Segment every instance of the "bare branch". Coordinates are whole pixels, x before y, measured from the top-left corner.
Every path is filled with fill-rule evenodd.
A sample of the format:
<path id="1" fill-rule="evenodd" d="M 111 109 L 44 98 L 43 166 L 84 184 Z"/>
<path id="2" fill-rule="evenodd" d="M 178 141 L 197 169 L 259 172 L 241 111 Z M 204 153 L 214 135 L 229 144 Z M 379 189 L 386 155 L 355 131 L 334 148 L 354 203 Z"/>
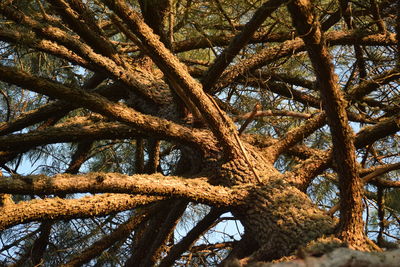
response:
<path id="1" fill-rule="evenodd" d="M 109 58 L 96 53 L 95 53 L 91 47 L 75 38 L 59 28 L 52 26 L 42 24 L 19 11 L 17 11 L 9 7 L 0 8 L 0 13 L 13 20 L 27 27 L 28 29 L 33 30 L 39 35 L 45 38 L 56 42 L 66 47 L 93 64 L 98 71 L 107 73 L 109 76 L 121 81 L 128 87 L 134 90 L 154 103 L 164 103 L 168 97 L 165 93 L 160 95 L 160 91 L 154 91 L 153 87 L 159 87 L 159 81 L 155 80 L 149 73 L 146 73 L 138 69 L 130 67 L 127 65 L 121 66 L 119 65 Z"/>
<path id="2" fill-rule="evenodd" d="M 90 173 L 74 175 L 66 174 L 61 174 L 51 177 L 42 175 L 34 176 L 23 176 L 3 177 L 0 180 L 0 193 L 27 194 L 45 194 L 78 193 L 123 193 L 161 195 L 176 198 L 183 198 L 198 202 L 220 206 L 233 205 L 237 205 L 248 195 L 243 191 L 236 191 L 227 187 L 215 186 L 210 185 L 204 178 L 189 179 L 185 179 L 181 177 L 165 176 L 160 174 L 144 175 L 136 175 L 130 176 L 117 173 Z"/>
<path id="3" fill-rule="evenodd" d="M 69 61 L 73 63 L 81 66 L 86 68 L 90 70 L 95 70 L 95 67 L 89 62 L 67 48 L 52 41 L 44 39 L 37 37 L 34 32 L 25 33 L 25 32 L 18 31 L 15 29 L 7 29 L 3 27 L 0 27 L 0 40 L 8 42 L 16 43 L 32 48 L 36 49 Z"/>
<path id="4" fill-rule="evenodd" d="M 13 68 L 0 66 L 0 74 L 2 80 L 11 83 L 27 88 L 33 91 L 71 102 L 78 105 L 81 105 L 91 110 L 125 123 L 144 132 L 148 131 L 161 134 L 166 132 L 175 133 L 176 136 L 183 136 L 187 135 L 192 136 L 192 131 L 187 129 L 184 127 L 167 120 L 140 113 L 119 103 L 114 103 L 96 94 L 89 93 L 79 89 L 74 89 L 40 78 L 34 77 L 27 73 L 17 70 Z"/>
<path id="5" fill-rule="evenodd" d="M 136 129 L 127 125 L 115 122 L 105 122 L 97 120 L 91 121 L 90 117 L 74 117 L 68 122 L 41 130 L 32 131 L 25 134 L 17 134 L 4 136 L 0 137 L 0 149 L 5 150 L 15 150 L 28 149 L 37 146 L 55 143 L 61 143 L 79 141 L 92 141 L 108 139 L 123 139 L 147 136 L 148 137 L 156 137 L 165 140 L 177 142 L 182 142 L 188 145 L 196 147 L 203 147 L 203 142 L 209 142 L 207 145 L 209 149 L 215 141 L 210 136 L 210 132 L 203 130 L 191 129 L 180 125 L 178 132 L 173 131 L 163 132 L 154 128 L 146 132 L 139 129 Z"/>
<path id="6" fill-rule="evenodd" d="M 320 26 L 313 16 L 311 3 L 306 0 L 291 1 L 288 5 L 288 9 L 291 14 L 293 23 L 298 33 L 304 41 L 316 75 L 322 98 L 333 140 L 333 151 L 338 171 L 341 202 L 340 212 L 340 226 L 339 235 L 352 246 L 364 249 L 369 249 L 365 242 L 364 234 L 362 213 L 363 209 L 362 202 L 362 184 L 358 174 L 358 170 L 355 157 L 355 147 L 353 141 L 353 132 L 349 126 L 344 97 L 338 87 L 338 83 L 330 57 L 329 53 L 323 39 Z"/>
<path id="7" fill-rule="evenodd" d="M 113 213 L 127 210 L 165 199 L 165 197 L 159 196 L 148 196 L 138 195 L 134 196 L 127 194 L 99 194 L 101 195 L 88 196 L 78 199 L 71 199 L 49 198 L 41 200 L 33 200 L 26 202 L 20 202 L 16 204 L 8 206 L 2 209 L 0 215 L 0 230 L 6 229 L 14 225 L 36 221 L 59 219 L 86 218 L 96 216 L 102 216 Z"/>
<path id="8" fill-rule="evenodd" d="M 194 79 L 190 76 L 183 64 L 179 62 L 178 58 L 170 52 L 151 30 L 143 21 L 137 13 L 131 9 L 121 0 L 115 1 L 103 0 L 107 5 L 111 9 L 126 23 L 128 24 L 140 40 L 143 47 L 152 59 L 168 78 L 169 82 L 173 85 L 174 89 L 181 98 L 188 104 L 187 97 L 191 101 L 200 112 L 204 119 L 216 136 L 224 148 L 225 152 L 228 157 L 233 157 L 243 154 L 234 137 L 237 136 L 236 130 L 230 119 L 221 111 L 216 103 L 203 90 L 201 85 Z M 133 39 L 129 32 L 125 31 L 129 38 Z M 193 106 L 191 111 L 194 112 Z"/>

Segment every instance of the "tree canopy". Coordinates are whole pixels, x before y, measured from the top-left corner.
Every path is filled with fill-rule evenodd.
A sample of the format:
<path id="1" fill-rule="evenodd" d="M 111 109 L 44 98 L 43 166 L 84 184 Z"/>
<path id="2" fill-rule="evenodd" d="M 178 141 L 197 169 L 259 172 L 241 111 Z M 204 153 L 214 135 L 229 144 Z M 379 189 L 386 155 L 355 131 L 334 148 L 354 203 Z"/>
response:
<path id="1" fill-rule="evenodd" d="M 248 264 L 277 261 L 311 262 L 336 266 L 364 260 L 374 267 L 382 261 L 390 267 L 400 260 L 400 251 L 385 252 L 400 245 L 399 158 L 400 100 L 400 6 L 397 0 L 265 0 L 210 0 L 1 0 L 0 5 L 0 177 L 0 262 L 7 266 L 241 266 Z M 383 253 L 377 260 L 370 252 Z"/>

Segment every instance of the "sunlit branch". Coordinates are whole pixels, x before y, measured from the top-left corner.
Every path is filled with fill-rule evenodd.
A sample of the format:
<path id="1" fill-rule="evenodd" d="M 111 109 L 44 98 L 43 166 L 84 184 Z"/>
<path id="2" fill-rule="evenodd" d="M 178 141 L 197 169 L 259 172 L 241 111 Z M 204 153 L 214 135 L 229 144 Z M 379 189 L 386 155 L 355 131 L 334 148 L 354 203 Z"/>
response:
<path id="1" fill-rule="evenodd" d="M 400 71 L 397 67 L 393 69 L 389 70 L 379 75 L 363 82 L 357 86 L 351 89 L 348 94 L 348 98 L 351 100 L 356 99 L 361 99 L 362 97 L 367 95 L 382 86 L 396 80 L 400 79 Z"/>
<path id="2" fill-rule="evenodd" d="M 265 48 L 254 55 L 227 69 L 222 75 L 219 82 L 213 87 L 212 91 L 215 92 L 225 87 L 237 79 L 241 75 L 245 75 L 250 72 L 267 64 L 268 63 L 293 54 L 305 50 L 304 43 L 301 38 L 294 38 L 296 39 L 286 41 L 276 46 Z M 326 35 L 326 42 L 332 45 L 350 45 L 356 42 L 360 42 L 360 44 L 369 45 L 378 45 L 384 43 L 387 45 L 394 45 L 396 42 L 394 34 L 390 35 L 373 35 L 369 36 L 368 34 L 364 35 L 356 33 L 342 32 L 333 32 Z"/>
<path id="3" fill-rule="evenodd" d="M 332 137 L 334 159 L 337 164 L 337 170 L 339 177 L 339 183 L 341 203 L 340 208 L 340 224 L 338 235 L 350 244 L 350 246 L 359 246 L 366 244 L 363 235 L 362 202 L 362 185 L 358 176 L 358 170 L 355 157 L 355 147 L 353 141 L 353 133 L 348 123 L 348 119 L 346 109 L 346 105 L 343 94 L 339 89 L 337 76 L 336 76 L 329 52 L 325 44 L 319 23 L 315 21 L 312 8 L 311 1 L 293 1 L 288 4 L 288 9 L 291 15 L 293 24 L 306 45 L 309 57 L 312 63 L 323 102 L 323 107 L 326 112 L 327 120 Z M 367 244 L 364 249 L 368 250 Z"/>
<path id="4" fill-rule="evenodd" d="M 392 164 L 388 166 L 381 168 L 379 168 L 371 173 L 364 176 L 362 178 L 363 183 L 368 183 L 371 181 L 372 181 L 379 176 L 391 171 L 400 169 L 400 163 L 395 163 L 397 164 Z M 380 181 L 384 181 L 382 178 Z M 378 182 L 379 184 L 379 181 Z"/>
<path id="5" fill-rule="evenodd" d="M 45 38 L 56 42 L 66 47 L 91 63 L 95 66 L 97 71 L 104 72 L 116 80 L 120 80 L 122 82 L 128 87 L 134 90 L 154 103 L 157 103 L 165 101 L 166 95 L 160 97 L 159 93 L 152 90 L 154 86 L 160 86 L 159 81 L 155 80 L 150 74 L 127 66 L 120 66 L 111 59 L 100 54 L 95 53 L 91 47 L 75 38 L 66 32 L 56 27 L 42 24 L 30 17 L 9 7 L 0 8 L 0 12 L 8 18 L 20 23 L 30 29 L 34 30 L 39 35 Z"/>
<path id="6" fill-rule="evenodd" d="M 193 131 L 190 129 L 174 123 L 170 121 L 156 117 L 140 113 L 130 108 L 118 103 L 114 103 L 99 95 L 90 93 L 79 89 L 74 89 L 45 79 L 39 78 L 13 68 L 0 66 L 0 73 L 3 81 L 15 84 L 33 91 L 80 105 L 94 111 L 127 124 L 140 130 L 146 132 L 151 132 L 155 135 L 159 134 L 170 133 L 177 136 L 193 136 Z M 199 144 L 203 144 L 202 140 Z M 213 145 L 209 143 L 207 146 Z"/>
<path id="7" fill-rule="evenodd" d="M 0 215 L 0 230 L 6 229 L 14 225 L 35 221 L 78 218 L 86 218 L 96 216 L 102 216 L 131 209 L 165 199 L 167 197 L 157 196 L 150 196 L 122 194 L 101 194 L 93 196 L 88 196 L 77 199 L 48 198 L 41 200 L 33 200 L 26 202 L 20 202 L 16 204 L 8 206 L 2 209 Z"/>
<path id="8" fill-rule="evenodd" d="M 382 34 L 370 34 L 369 32 L 349 31 L 332 31 L 327 34 L 327 39 L 330 43 L 330 45 L 351 45 L 355 43 L 366 46 L 373 46 L 375 45 L 384 46 L 396 45 L 396 35 L 392 33 Z M 227 46 L 234 35 L 223 35 L 221 36 L 210 36 L 208 41 L 202 37 L 192 38 L 194 39 L 188 39 L 174 43 L 174 52 L 184 52 L 192 50 L 208 48 L 210 46 L 210 42 L 216 46 Z M 269 34 L 256 34 L 250 38 L 248 43 L 253 44 L 267 42 L 271 42 L 275 43 L 280 42 L 290 41 L 293 37 L 291 33 L 283 33 L 277 34 L 273 33 Z M 273 49 L 272 47 L 265 49 Z"/>
<path id="9" fill-rule="evenodd" d="M 400 130 L 400 116 L 394 116 L 372 126 L 368 126 L 361 129 L 357 134 L 354 143 L 357 148 L 361 148 L 367 145 L 372 143 L 376 140 L 380 139 L 393 134 Z"/>
<path id="10" fill-rule="evenodd" d="M 35 32 L 31 32 L 25 33 L 26 32 L 17 31 L 17 29 L 7 29 L 3 27 L 0 27 L 0 40 L 7 42 L 16 43 L 53 55 L 62 59 L 68 60 L 70 62 L 81 66 L 87 69 L 91 70 L 95 70 L 95 67 L 87 61 L 67 48 L 52 41 L 41 38 L 36 36 Z"/>
<path id="11" fill-rule="evenodd" d="M 188 105 L 192 112 L 195 112 L 195 108 L 201 112 L 201 115 L 218 139 L 224 148 L 225 152 L 228 157 L 234 157 L 243 154 L 237 143 L 237 134 L 233 124 L 223 111 L 221 111 L 215 101 L 204 92 L 201 85 L 196 80 L 192 78 L 186 70 L 185 66 L 179 61 L 177 57 L 170 52 L 152 31 L 143 21 L 137 13 L 127 6 L 124 1 L 113 1 L 103 0 L 107 5 L 111 9 L 127 24 L 141 42 L 142 47 L 146 50 L 147 53 L 168 78 L 174 89 L 184 102 Z M 136 38 L 127 31 L 120 22 L 120 28 L 134 42 Z M 191 108 L 191 102 L 196 106 Z"/>
<path id="12" fill-rule="evenodd" d="M 90 193 L 123 193 L 140 194 L 161 195 L 173 198 L 183 198 L 194 201 L 218 206 L 237 205 L 246 197 L 247 193 L 238 189 L 239 191 L 225 187 L 210 185 L 204 178 L 190 179 L 185 179 L 181 177 L 164 176 L 160 174 L 144 175 L 136 175 L 130 176 L 117 173 L 90 173 L 73 175 L 67 174 L 61 174 L 51 177 L 42 175 L 32 176 L 21 176 L 3 177 L 0 180 L 0 193 L 25 194 L 41 194 Z"/>
<path id="13" fill-rule="evenodd" d="M 312 115 L 308 113 L 303 113 L 285 110 L 260 110 L 262 111 L 258 111 L 254 114 L 254 118 L 258 118 L 274 116 L 283 116 L 292 117 L 296 118 L 309 119 Z M 242 120 L 246 120 L 247 119 L 251 116 L 253 112 L 249 112 L 238 116 L 233 117 L 234 121 Z"/>
<path id="14" fill-rule="evenodd" d="M 152 136 L 160 138 L 164 140 L 179 141 L 192 146 L 198 146 L 197 140 L 198 141 L 203 138 L 200 136 L 204 134 L 204 141 L 208 140 L 206 131 L 193 130 L 192 134 L 198 137 L 193 139 L 193 135 L 187 136 L 186 137 L 179 134 L 170 136 L 153 132 L 144 132 L 139 129 L 136 129 L 125 124 L 114 122 L 96 121 L 91 121 L 90 117 L 76 117 L 68 124 L 64 123 L 53 127 L 48 127 L 42 130 L 34 130 L 27 133 L 10 135 L 0 137 L 0 150 L 16 150 L 36 147 L 37 146 L 55 143 L 65 143 L 85 140 L 86 141 L 92 141 L 110 139 L 125 139 L 139 137 L 152 137 Z"/>

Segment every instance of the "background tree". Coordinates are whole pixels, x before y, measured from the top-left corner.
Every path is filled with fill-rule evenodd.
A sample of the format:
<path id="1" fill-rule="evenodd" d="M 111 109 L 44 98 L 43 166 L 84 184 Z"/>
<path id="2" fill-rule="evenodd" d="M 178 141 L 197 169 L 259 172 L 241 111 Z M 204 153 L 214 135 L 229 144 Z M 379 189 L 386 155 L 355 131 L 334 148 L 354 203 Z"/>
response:
<path id="1" fill-rule="evenodd" d="M 399 131 L 400 25 L 398 0 L 347 1 L 269 0 L 265 1 L 79 0 L 2 0 L 0 4 L 0 76 L 1 84 L 0 165 L 1 169 L 0 258 L 6 266 L 100 266 L 243 265 L 251 262 L 302 259 L 321 255 L 341 246 L 366 252 L 377 251 L 397 247 L 400 236 L 400 207 L 398 201 Z M 335 264 L 367 259 L 375 267 L 382 258 L 339 249 L 321 258 L 310 258 L 315 262 Z M 240 223 L 240 237 L 236 236 L 231 228 L 217 236 L 217 225 L 227 221 Z M 397 251 L 386 254 L 386 265 L 394 264 L 400 255 Z"/>

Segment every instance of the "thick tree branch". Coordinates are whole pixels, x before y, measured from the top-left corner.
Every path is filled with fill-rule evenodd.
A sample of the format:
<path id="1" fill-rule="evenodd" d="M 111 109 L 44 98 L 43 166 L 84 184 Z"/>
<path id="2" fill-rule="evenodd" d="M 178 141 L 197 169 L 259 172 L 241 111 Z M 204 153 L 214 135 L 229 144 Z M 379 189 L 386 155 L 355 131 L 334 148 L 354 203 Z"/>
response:
<path id="1" fill-rule="evenodd" d="M 137 36 L 140 40 L 141 44 L 148 54 L 168 78 L 169 82 L 173 85 L 174 89 L 184 102 L 188 103 L 187 98 L 191 101 L 200 112 L 204 119 L 216 136 L 225 150 L 225 154 L 229 157 L 236 157 L 243 154 L 237 143 L 238 140 L 236 130 L 232 122 L 219 108 L 215 101 L 204 92 L 201 85 L 194 79 L 190 76 L 185 67 L 164 45 L 152 31 L 143 21 L 138 14 L 126 5 L 125 2 L 120 0 L 116 1 L 103 0 L 107 5 L 111 9 L 124 21 Z M 129 38 L 133 39 L 129 32 L 125 32 Z"/>
<path id="2" fill-rule="evenodd" d="M 35 221 L 80 218 L 86 218 L 96 216 L 102 216 L 131 209 L 165 199 L 167 197 L 157 196 L 148 196 L 138 195 L 134 196 L 127 194 L 99 194 L 99 195 L 83 197 L 79 199 L 71 199 L 49 198 L 41 200 L 32 200 L 27 202 L 23 202 L 5 207 L 0 214 L 0 230 L 6 229 L 14 225 Z"/>
<path id="3" fill-rule="evenodd" d="M 368 249 L 365 243 L 363 231 L 363 222 L 362 213 L 363 209 L 362 202 L 362 184 L 357 172 L 358 170 L 355 157 L 355 147 L 353 141 L 353 132 L 349 126 L 344 97 L 339 89 L 337 80 L 327 47 L 324 42 L 320 27 L 313 16 L 311 3 L 307 0 L 296 0 L 288 3 L 288 9 L 291 14 L 293 23 L 298 33 L 302 38 L 307 46 L 307 50 L 315 72 L 328 122 L 331 131 L 333 142 L 333 151 L 339 176 L 339 184 L 341 201 L 340 214 L 340 223 L 339 236 L 352 246 L 362 249 Z"/>
<path id="4" fill-rule="evenodd" d="M 183 136 L 187 135 L 192 136 L 192 130 L 179 125 L 167 120 L 140 113 L 119 103 L 114 103 L 96 94 L 89 93 L 79 89 L 74 89 L 40 78 L 34 77 L 27 73 L 12 68 L 0 66 L 0 75 L 3 81 L 15 84 L 29 89 L 36 92 L 50 96 L 55 98 L 62 99 L 87 108 L 98 113 L 125 123 L 144 132 L 153 132 L 155 135 L 160 134 L 168 133 L 168 132 L 177 136 Z M 210 144 L 204 144 L 208 146 Z"/>
<path id="5" fill-rule="evenodd" d="M 372 172 L 362 177 L 362 179 L 363 183 L 367 183 L 374 180 L 375 179 L 379 176 L 388 172 L 399 169 L 400 167 L 400 163 L 395 163 L 397 164 L 392 164 L 383 168 L 379 168 Z"/>
<path id="6" fill-rule="evenodd" d="M 399 163 L 392 163 L 394 164 L 389 164 L 374 166 L 367 168 L 361 169 L 359 172 L 360 176 L 364 176 L 381 169 L 392 169 L 392 170 L 396 169 L 399 165 Z"/>
<path id="7" fill-rule="evenodd" d="M 386 119 L 381 122 L 377 123 L 376 125 L 370 126 L 365 127 L 358 132 L 355 139 L 354 143 L 357 148 L 361 148 L 373 143 L 373 142 L 377 140 L 396 133 L 396 132 L 400 131 L 400 116 L 398 115 L 391 118 Z"/>
<path id="8" fill-rule="evenodd" d="M 0 180 L 0 193 L 23 194 L 38 194 L 43 195 L 67 193 L 121 193 L 162 195 L 174 198 L 183 198 L 197 202 L 219 206 L 238 205 L 247 195 L 246 191 L 240 189 L 238 191 L 224 187 L 210 185 L 206 180 L 201 178 L 193 179 L 185 179 L 181 177 L 165 176 L 160 174 L 144 175 L 137 175 L 129 176 L 117 173 L 90 173 L 77 175 L 61 174 L 51 177 L 42 175 L 34 176 L 24 176 L 2 177 Z"/>
<path id="9" fill-rule="evenodd" d="M 394 68 L 394 69 L 389 70 L 369 80 L 363 82 L 357 86 L 351 89 L 348 94 L 348 98 L 352 100 L 355 99 L 361 99 L 365 96 L 377 89 L 381 86 L 389 83 L 390 82 L 400 79 L 400 72 L 398 68 Z"/>
<path id="10" fill-rule="evenodd" d="M 250 72 L 267 64 L 267 63 L 292 54 L 301 51 L 305 51 L 304 42 L 299 38 L 294 39 L 286 41 L 279 45 L 264 49 L 260 51 L 256 54 L 225 70 L 221 76 L 219 80 L 209 91 L 213 94 L 219 91 L 233 82 L 241 75 L 245 75 Z"/>
<path id="11" fill-rule="evenodd" d="M 152 75 L 141 70 L 132 68 L 128 65 L 120 66 L 111 59 L 94 52 L 92 48 L 86 44 L 81 42 L 64 31 L 53 26 L 44 25 L 20 12 L 8 7 L 0 7 L 0 13 L 12 20 L 25 26 L 30 30 L 34 31 L 39 35 L 46 39 L 54 41 L 66 47 L 93 64 L 98 71 L 106 73 L 111 77 L 124 83 L 129 88 L 137 92 L 153 103 L 165 103 L 166 99 L 169 96 L 164 94 L 159 90 L 153 90 L 153 88 L 159 88 L 160 86 L 159 81 L 155 79 Z"/>
<path id="12" fill-rule="evenodd" d="M 370 32 L 350 31 L 332 31 L 328 33 L 326 38 L 330 45 L 351 45 L 355 43 L 366 46 L 375 46 L 373 45 L 385 46 L 396 45 L 396 34 L 391 33 L 383 34 L 371 34 Z M 226 35 L 216 36 L 209 36 L 208 40 L 202 37 L 192 38 L 194 39 L 188 39 L 174 43 L 174 52 L 184 52 L 199 49 L 209 48 L 210 42 L 215 46 L 219 47 L 228 45 L 234 36 L 227 34 Z M 290 33 L 272 34 L 258 34 L 256 33 L 250 38 L 248 43 L 252 44 L 268 42 L 281 42 L 290 41 L 293 37 Z M 267 49 L 274 49 L 272 48 L 264 48 Z"/>
<path id="13" fill-rule="evenodd" d="M 67 48 L 52 41 L 41 38 L 38 38 L 34 32 L 27 32 L 18 31 L 18 28 L 12 29 L 7 29 L 3 27 L 0 27 L 0 40 L 7 42 L 16 43 L 50 54 L 86 68 L 90 70 L 95 70 L 95 67 L 90 63 Z"/>
<path id="14" fill-rule="evenodd" d="M 313 116 L 311 114 L 307 113 L 296 112 L 287 110 L 259 110 L 261 111 L 256 111 L 254 114 L 254 119 L 262 117 L 277 116 L 285 116 L 297 118 L 308 119 Z M 249 112 L 244 114 L 243 114 L 233 117 L 234 122 L 241 120 L 246 120 L 252 116 L 254 112 Z"/>
<path id="15" fill-rule="evenodd" d="M 20 150 L 32 148 L 37 146 L 55 143 L 61 143 L 81 141 L 92 141 L 108 139 L 126 139 L 138 137 L 155 137 L 166 140 L 183 143 L 193 147 L 202 147 L 202 142 L 208 142 L 209 149 L 213 142 L 216 149 L 215 139 L 210 138 L 210 132 L 205 130 L 190 129 L 182 126 L 179 132 L 169 131 L 169 133 L 155 130 L 149 131 L 138 130 L 127 125 L 116 122 L 107 122 L 95 119 L 93 122 L 90 117 L 72 117 L 68 122 L 41 130 L 37 130 L 22 134 L 9 135 L 0 137 L 0 150 Z M 185 129 L 186 134 L 181 130 Z"/>

